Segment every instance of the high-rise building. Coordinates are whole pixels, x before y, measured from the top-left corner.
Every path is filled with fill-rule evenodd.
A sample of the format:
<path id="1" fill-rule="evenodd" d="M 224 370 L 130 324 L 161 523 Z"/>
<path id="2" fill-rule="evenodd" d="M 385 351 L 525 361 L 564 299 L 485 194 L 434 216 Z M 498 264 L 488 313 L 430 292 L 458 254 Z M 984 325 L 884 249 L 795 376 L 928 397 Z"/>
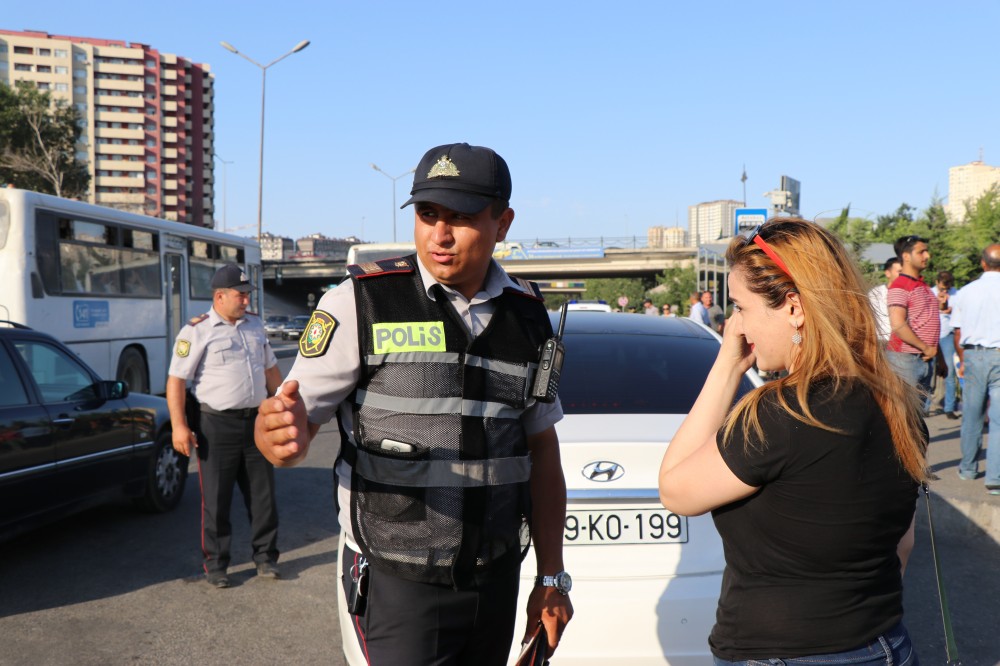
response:
<path id="1" fill-rule="evenodd" d="M 43 32 L 0 30 L 0 82 L 12 86 L 19 81 L 27 81 L 79 110 L 83 129 L 77 157 L 89 163 L 92 179 L 89 202 L 208 227 L 214 226 L 212 155 L 213 149 L 214 84 L 208 65 L 194 63 L 181 56 L 161 52 L 149 45 L 113 40 L 54 35 Z"/>
<path id="2" fill-rule="evenodd" d="M 949 222 L 956 223 L 965 220 L 966 204 L 973 204 L 990 188 L 1000 183 L 1000 168 L 986 165 L 981 159 L 964 165 L 949 168 L 949 181 L 948 202 L 945 206 L 945 211 Z"/>
<path id="3" fill-rule="evenodd" d="M 683 229 L 679 227 L 652 226 L 647 229 L 647 246 L 651 248 L 678 248 L 687 246 L 687 232 Z"/>
<path id="4" fill-rule="evenodd" d="M 733 234 L 736 209 L 744 207 L 742 202 L 733 200 L 721 200 L 688 206 L 688 225 L 691 242 L 695 245 L 710 243 L 723 238 L 730 238 Z"/>

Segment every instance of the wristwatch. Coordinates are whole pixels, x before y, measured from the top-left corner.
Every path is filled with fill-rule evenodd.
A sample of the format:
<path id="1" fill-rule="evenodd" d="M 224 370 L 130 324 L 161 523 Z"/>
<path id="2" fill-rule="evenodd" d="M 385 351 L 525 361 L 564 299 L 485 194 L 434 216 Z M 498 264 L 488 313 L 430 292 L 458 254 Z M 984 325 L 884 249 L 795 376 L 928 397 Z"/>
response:
<path id="1" fill-rule="evenodd" d="M 568 595 L 572 588 L 572 579 L 569 573 L 565 571 L 561 571 L 551 576 L 546 575 L 542 576 L 536 576 L 535 581 L 535 586 L 554 587 L 560 593 L 564 595 Z"/>

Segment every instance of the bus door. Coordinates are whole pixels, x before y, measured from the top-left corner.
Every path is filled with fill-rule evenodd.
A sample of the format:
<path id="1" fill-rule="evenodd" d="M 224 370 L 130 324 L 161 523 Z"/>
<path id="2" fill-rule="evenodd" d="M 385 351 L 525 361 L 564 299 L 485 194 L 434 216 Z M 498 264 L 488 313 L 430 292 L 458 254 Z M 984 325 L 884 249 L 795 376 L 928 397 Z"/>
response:
<path id="1" fill-rule="evenodd" d="M 168 363 L 172 356 L 173 345 L 178 333 L 188 318 L 186 310 L 184 297 L 187 292 L 187 281 L 185 271 L 185 255 L 172 253 L 165 253 L 167 284 L 166 294 L 167 346 L 167 355 Z"/>

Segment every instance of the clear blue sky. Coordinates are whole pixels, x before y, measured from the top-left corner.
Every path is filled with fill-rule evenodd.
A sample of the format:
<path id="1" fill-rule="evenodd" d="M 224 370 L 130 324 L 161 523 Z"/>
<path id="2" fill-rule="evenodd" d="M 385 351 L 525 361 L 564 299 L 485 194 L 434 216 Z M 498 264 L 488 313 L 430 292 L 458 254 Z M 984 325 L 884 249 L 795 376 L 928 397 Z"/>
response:
<path id="1" fill-rule="evenodd" d="M 687 206 L 705 201 L 744 198 L 740 176 L 745 163 L 747 205 L 766 207 L 765 191 L 777 189 L 782 173 L 802 181 L 802 215 L 809 218 L 851 203 L 857 215 L 890 213 L 904 202 L 922 209 L 947 193 L 948 168 L 978 159 L 981 148 L 987 163 L 1000 164 L 996 40 L 1000 3 L 984 0 L 950 3 L 925 1 L 755 2 L 548 2 L 513 0 L 502 3 L 443 0 L 428 2 L 178 1 L 167 3 L 102 0 L 99 11 L 35 1 L 4 3 L 0 27 L 141 42 L 209 64 L 216 77 L 216 153 L 227 160 L 226 197 L 228 226 L 253 225 L 235 233 L 255 234 L 261 70 L 218 45 L 223 39 L 264 64 L 308 38 L 312 45 L 268 70 L 264 187 L 264 230 L 296 237 L 316 232 L 384 241 L 392 240 L 392 182 L 369 167 L 372 161 L 394 176 L 413 168 L 427 148 L 458 140 L 493 147 L 508 160 L 513 175 L 514 239 L 640 235 L 651 225 L 686 226 Z M 413 237 L 410 208 L 396 213 L 399 241 Z M 219 164 L 216 204 L 221 227 L 224 184 Z M 409 177 L 397 181 L 399 204 L 409 195 Z"/>

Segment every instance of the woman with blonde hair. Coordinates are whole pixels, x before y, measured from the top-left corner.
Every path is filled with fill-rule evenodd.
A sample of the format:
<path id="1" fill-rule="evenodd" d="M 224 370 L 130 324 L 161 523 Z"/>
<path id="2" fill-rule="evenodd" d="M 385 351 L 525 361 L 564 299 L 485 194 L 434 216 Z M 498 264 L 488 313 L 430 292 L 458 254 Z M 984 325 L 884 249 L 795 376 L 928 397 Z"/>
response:
<path id="1" fill-rule="evenodd" d="M 659 476 L 660 498 L 666 508 L 683 516 L 711 512 L 724 544 L 726 563 L 716 623 L 708 640 L 717 664 L 888 664 L 914 666 L 918 661 L 902 621 L 902 574 L 913 543 L 914 510 L 920 483 L 924 480 L 927 435 L 916 390 L 898 378 L 887 363 L 863 279 L 838 239 L 818 225 L 796 218 L 775 218 L 758 227 L 749 237 L 734 239 L 726 253 L 733 314 L 726 326 L 719 354 L 696 402 L 664 455 Z M 732 405 L 742 375 L 754 365 L 762 371 L 788 371 L 787 375 L 754 390 Z"/>

